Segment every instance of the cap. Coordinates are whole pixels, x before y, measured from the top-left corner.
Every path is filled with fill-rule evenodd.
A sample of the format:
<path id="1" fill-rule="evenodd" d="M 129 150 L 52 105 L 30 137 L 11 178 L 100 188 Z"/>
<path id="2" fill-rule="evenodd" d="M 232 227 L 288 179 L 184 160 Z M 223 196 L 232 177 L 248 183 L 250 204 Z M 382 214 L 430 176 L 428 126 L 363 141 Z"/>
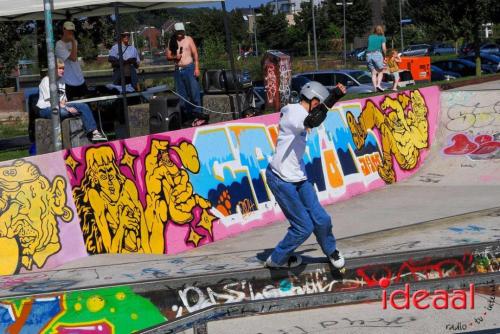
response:
<path id="1" fill-rule="evenodd" d="M 126 31 L 122 32 L 121 33 L 122 38 L 124 36 L 129 36 L 132 34 L 130 32 Z"/>
<path id="2" fill-rule="evenodd" d="M 63 27 L 65 30 L 69 30 L 73 31 L 75 30 L 75 26 L 73 22 L 69 21 L 66 21 L 63 26 Z"/>
<path id="3" fill-rule="evenodd" d="M 183 23 L 181 22 L 179 23 L 175 23 L 174 27 L 175 31 L 185 31 L 185 28 Z"/>

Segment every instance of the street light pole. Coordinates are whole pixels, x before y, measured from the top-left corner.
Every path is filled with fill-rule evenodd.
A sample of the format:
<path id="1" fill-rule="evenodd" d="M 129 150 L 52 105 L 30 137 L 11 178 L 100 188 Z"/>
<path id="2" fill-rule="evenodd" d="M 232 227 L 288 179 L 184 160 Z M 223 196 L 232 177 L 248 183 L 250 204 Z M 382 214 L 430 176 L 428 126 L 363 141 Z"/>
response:
<path id="1" fill-rule="evenodd" d="M 400 25 L 401 43 L 401 52 L 404 49 L 403 34 L 402 10 L 402 0 L 399 0 L 399 7 L 400 21 Z"/>
<path id="2" fill-rule="evenodd" d="M 316 29 L 315 22 L 314 4 L 314 0 L 311 0 L 312 15 L 313 31 L 313 37 L 314 51 L 315 65 L 315 69 L 318 70 L 319 68 L 318 64 L 317 47 Z"/>
<path id="3" fill-rule="evenodd" d="M 258 58 L 258 53 L 257 36 L 257 17 L 255 13 L 255 8 L 252 8 L 253 15 L 254 21 L 253 25 L 255 44 L 255 54 Z"/>
<path id="4" fill-rule="evenodd" d="M 343 6 L 343 30 L 344 50 L 344 67 L 346 67 L 347 59 L 347 55 L 346 57 L 347 52 L 347 48 L 346 29 L 346 7 L 347 5 L 351 5 L 354 3 L 350 2 L 346 2 L 345 0 L 343 0 L 341 4 L 339 1 L 336 5 L 341 6 Z"/>

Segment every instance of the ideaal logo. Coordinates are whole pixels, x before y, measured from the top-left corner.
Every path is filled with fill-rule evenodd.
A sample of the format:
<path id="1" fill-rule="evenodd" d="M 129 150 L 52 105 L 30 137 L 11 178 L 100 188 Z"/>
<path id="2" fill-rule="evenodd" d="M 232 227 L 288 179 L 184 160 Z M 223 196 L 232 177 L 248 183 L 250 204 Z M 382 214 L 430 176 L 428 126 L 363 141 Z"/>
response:
<path id="1" fill-rule="evenodd" d="M 410 309 L 412 304 L 416 308 L 421 310 L 431 308 L 438 310 L 448 309 L 463 310 L 475 310 L 475 295 L 476 291 L 474 283 L 470 283 L 468 290 L 461 289 L 450 292 L 438 289 L 431 293 L 424 289 L 420 289 L 410 294 L 410 284 L 406 283 L 403 290 L 393 290 L 388 297 L 387 289 L 390 285 L 391 281 L 387 278 L 383 278 L 378 281 L 380 286 L 383 290 L 382 295 L 382 305 L 383 309 L 387 309 L 389 305 L 396 310 Z M 472 326 L 481 324 L 484 320 L 489 311 L 492 311 L 495 304 L 496 286 L 495 281 L 491 280 L 480 284 L 480 289 L 483 294 L 487 290 L 489 297 L 486 305 L 479 315 L 468 321 L 461 321 L 451 324 L 446 324 L 446 330 L 455 331 L 464 331 L 471 328 Z"/>
<path id="2" fill-rule="evenodd" d="M 456 310 L 463 309 L 474 309 L 475 305 L 474 300 L 475 289 L 473 283 L 469 284 L 469 290 L 454 290 L 451 292 L 444 290 L 436 290 L 432 293 L 424 289 L 420 289 L 410 294 L 410 284 L 406 283 L 404 286 L 404 290 L 395 290 L 390 293 L 388 298 L 386 289 L 390 286 L 390 279 L 386 278 L 381 278 L 378 284 L 384 289 L 382 293 L 382 305 L 383 309 L 387 309 L 389 303 L 392 308 L 400 310 L 405 309 L 410 309 L 411 305 L 418 309 L 426 309 L 430 307 L 438 310 L 451 308 Z M 396 299 L 400 303 L 402 300 L 403 304 L 397 304 Z M 428 301 L 428 297 L 431 297 L 431 302 Z"/>

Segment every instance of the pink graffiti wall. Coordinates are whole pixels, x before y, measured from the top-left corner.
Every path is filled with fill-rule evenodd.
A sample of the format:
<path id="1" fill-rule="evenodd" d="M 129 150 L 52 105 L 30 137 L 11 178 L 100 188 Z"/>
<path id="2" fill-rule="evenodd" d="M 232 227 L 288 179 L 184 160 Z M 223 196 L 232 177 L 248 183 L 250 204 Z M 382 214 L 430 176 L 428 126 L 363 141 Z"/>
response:
<path id="1" fill-rule="evenodd" d="M 47 178 L 47 182 L 59 185 L 59 199 L 55 204 L 54 215 L 58 221 L 59 250 L 48 254 L 42 267 L 49 268 L 86 254 L 115 253 L 161 253 L 174 254 L 207 244 L 283 218 L 282 214 L 266 184 L 265 171 L 273 153 L 278 133 L 279 113 L 166 133 L 111 142 L 22 160 L 24 164 L 34 165 Z M 408 178 L 417 171 L 424 161 L 434 140 L 436 132 L 440 93 L 437 86 L 364 99 L 340 102 L 329 113 L 324 123 L 308 135 L 308 145 L 304 159 L 309 178 L 317 190 L 319 198 L 325 205 Z M 3 220 L 14 211 L 3 204 L 0 210 L 2 220 L 0 241 L 10 239 L 17 230 Z M 29 173 L 25 167 L 8 162 L 1 165 L 16 169 L 20 173 Z M 0 180 L 2 186 L 15 187 L 8 176 Z M 32 252 L 29 246 L 32 239 L 22 238 L 25 242 L 26 253 Z"/>

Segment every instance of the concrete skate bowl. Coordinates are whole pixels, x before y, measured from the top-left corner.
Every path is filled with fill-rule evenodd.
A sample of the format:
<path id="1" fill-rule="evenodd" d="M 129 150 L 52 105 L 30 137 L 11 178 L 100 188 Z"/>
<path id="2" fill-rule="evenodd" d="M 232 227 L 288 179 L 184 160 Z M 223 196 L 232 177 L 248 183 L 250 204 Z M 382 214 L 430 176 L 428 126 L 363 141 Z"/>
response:
<path id="1" fill-rule="evenodd" d="M 55 268 L 59 265 L 90 255 L 110 253 L 174 254 L 199 247 L 283 219 L 282 214 L 266 184 L 265 171 L 273 153 L 278 132 L 279 113 L 165 133 L 116 141 L 0 163 L 0 245 L 2 250 L 0 274 L 7 275 Z M 434 141 L 438 118 L 440 93 L 436 86 L 359 100 L 343 101 L 330 112 L 323 126 L 313 130 L 308 137 L 308 145 L 304 161 L 307 172 L 322 204 L 326 205 L 406 179 L 416 173 L 425 160 Z"/>
<path id="2" fill-rule="evenodd" d="M 251 278 L 265 277 L 262 282 L 252 281 L 252 285 L 272 294 L 292 291 L 288 276 L 276 277 L 266 269 L 231 274 L 232 281 L 239 275 L 239 281 L 227 282 L 226 272 L 208 279 L 192 278 L 204 284 L 202 287 L 180 279 L 177 283 L 167 282 L 169 274 L 155 270 L 143 270 L 130 281 L 127 270 L 118 276 L 129 279 L 130 284 L 136 279 L 145 280 L 130 287 L 124 282 L 112 287 L 114 281 L 90 267 L 83 278 L 103 282 L 99 288 L 76 291 L 70 277 L 52 280 L 49 285 L 46 278 L 56 272 L 35 273 L 90 254 L 144 252 L 172 254 L 223 239 L 283 218 L 261 179 L 276 138 L 279 114 L 207 127 L 120 141 L 0 164 L 2 197 L 17 200 L 0 202 L 1 216 L 15 218 L 16 225 L 6 223 L 1 258 L 15 275 L 0 277 L 0 287 L 11 294 L 10 300 L 2 297 L 0 329 L 15 333 L 30 327 L 30 332 L 81 332 L 121 333 L 162 324 L 185 314 L 188 304 L 194 312 L 207 310 L 209 313 L 200 315 L 200 319 L 216 319 L 221 314 L 239 316 L 253 313 L 287 310 L 283 302 L 274 300 L 252 305 L 226 303 L 227 284 L 248 288 Z M 487 151 L 499 123 L 489 122 L 490 139 L 485 133 L 466 127 L 463 132 L 472 144 L 459 152 L 470 152 L 459 156 L 446 149 L 458 141 L 454 139 L 454 109 L 445 116 L 442 97 L 447 95 L 434 87 L 362 100 L 341 102 L 328 116 L 324 126 L 311 133 L 305 160 L 306 167 L 325 205 L 376 189 L 401 200 L 403 207 L 395 207 L 386 197 L 384 207 L 401 215 L 406 212 L 402 208 L 413 208 L 419 211 L 434 205 L 435 210 L 430 218 L 457 214 L 498 206 L 498 181 L 491 181 L 492 176 L 498 176 L 498 165 L 494 159 L 473 160 L 468 153 L 478 154 Z M 138 212 L 146 217 L 154 216 L 165 224 L 153 224 L 149 219 L 117 242 L 105 243 L 95 230 L 98 223 L 90 217 L 94 205 L 99 209 L 99 203 L 92 202 L 99 195 L 93 191 L 102 176 L 108 182 L 108 189 L 99 189 L 113 195 L 122 210 L 106 213 L 112 240 L 117 236 L 116 223 L 124 219 L 129 225 Z M 188 176 L 193 191 L 190 217 L 186 210 L 175 213 L 168 211 L 170 216 L 154 215 L 150 205 L 161 202 L 157 176 Z M 325 264 L 315 264 L 304 273 L 303 284 L 318 276 L 318 269 L 327 275 Z M 320 306 L 321 298 L 298 296 L 294 301 L 305 308 Z M 439 263 L 451 254 L 444 254 L 444 250 L 428 250 L 420 255 L 423 259 L 434 253 L 444 257 L 435 259 Z M 48 213 L 42 217 L 50 224 L 26 226 L 40 212 Z M 387 257 L 365 259 L 360 265 L 389 263 Z M 463 263 L 471 274 L 478 272 L 474 261 Z M 463 249 L 457 247 L 452 255 L 464 262 Z M 454 288 L 470 278 L 459 277 L 452 282 Z M 223 309 L 211 308 L 213 297 L 219 300 Z M 352 131 L 363 136 L 358 149 Z M 471 248 L 470 253 L 481 253 L 487 248 Z M 335 303 L 339 295 L 322 296 Z M 31 204 L 29 213 L 18 202 Z M 357 279 L 356 265 L 348 274 Z M 462 113 L 474 113 L 475 107 L 467 107 Z M 395 269 L 401 267 L 399 258 L 393 259 Z M 324 276 L 333 287 L 337 279 Z M 473 144 L 489 144 L 480 150 Z M 362 298 L 378 298 L 369 292 Z M 488 97 L 477 95 L 479 103 Z M 134 208 L 133 212 L 122 209 L 127 206 Z M 496 112 L 482 112 L 496 117 Z M 203 199 L 211 202 L 209 209 Z M 415 258 L 415 253 L 405 255 Z"/>
<path id="3" fill-rule="evenodd" d="M 423 166 L 413 177 L 399 184 L 395 188 L 401 187 L 413 192 L 425 192 L 426 196 L 420 196 L 427 211 L 434 208 L 439 212 L 438 206 L 442 205 L 442 211 L 451 210 L 449 214 L 456 214 L 491 208 L 499 206 L 500 186 L 500 90 L 470 91 L 441 91 L 440 119 L 435 141 L 431 148 L 430 153 Z"/>

